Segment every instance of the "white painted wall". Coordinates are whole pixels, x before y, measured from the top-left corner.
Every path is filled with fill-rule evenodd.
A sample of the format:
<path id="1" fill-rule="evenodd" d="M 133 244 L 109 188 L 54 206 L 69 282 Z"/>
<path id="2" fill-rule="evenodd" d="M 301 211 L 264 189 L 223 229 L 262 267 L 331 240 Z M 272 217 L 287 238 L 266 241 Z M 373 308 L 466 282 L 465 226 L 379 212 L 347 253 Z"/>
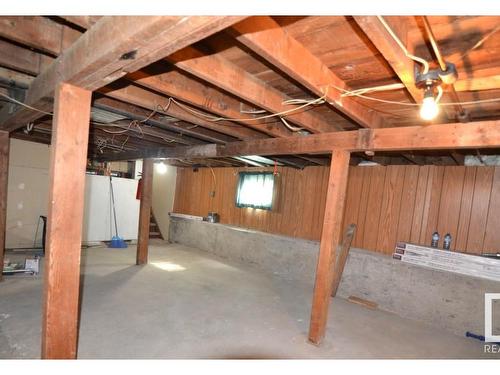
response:
<path id="1" fill-rule="evenodd" d="M 84 216 L 82 240 L 83 243 L 89 243 L 108 240 L 115 235 L 114 220 L 111 204 L 110 183 L 108 176 L 86 175 Z M 118 230 L 118 235 L 124 239 L 137 239 L 139 210 L 140 201 L 136 199 L 136 194 L 138 181 L 134 179 L 116 178 L 112 178 Z"/>
<path id="2" fill-rule="evenodd" d="M 164 239 L 168 239 L 170 221 L 168 213 L 172 211 L 173 207 L 176 183 L 176 174 L 177 168 L 172 166 L 167 166 L 166 172 L 163 174 L 159 173 L 155 164 L 153 180 L 153 186 L 152 209 L 159 227 Z"/>
<path id="3" fill-rule="evenodd" d="M 10 146 L 7 216 L 6 241 L 6 248 L 27 247 L 32 247 L 39 215 L 47 216 L 48 198 L 48 175 L 50 152 L 49 146 L 19 140 L 11 139 Z M 82 241 L 90 243 L 110 239 L 113 233 L 110 226 L 111 220 L 109 177 L 90 175 L 86 175 L 85 204 Z M 126 239 L 137 239 L 139 202 L 136 198 L 137 180 L 117 178 L 113 178 L 119 235 Z M 41 245 L 41 233 L 39 231 L 37 245 Z"/>
<path id="4" fill-rule="evenodd" d="M 47 216 L 48 186 L 48 170 L 50 154 L 50 148 L 46 145 L 11 139 L 10 146 L 7 211 L 6 232 L 6 247 L 31 247 L 33 243 L 38 219 L 40 215 Z M 38 238 L 41 244 L 41 231 Z"/>

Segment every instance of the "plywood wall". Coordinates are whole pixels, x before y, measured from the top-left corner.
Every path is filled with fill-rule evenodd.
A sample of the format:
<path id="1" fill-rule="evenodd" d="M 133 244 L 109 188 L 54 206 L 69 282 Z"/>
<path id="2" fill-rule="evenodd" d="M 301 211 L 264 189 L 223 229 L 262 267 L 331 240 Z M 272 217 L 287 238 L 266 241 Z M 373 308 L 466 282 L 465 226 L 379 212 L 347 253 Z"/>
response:
<path id="1" fill-rule="evenodd" d="M 500 251 L 500 167 L 428 166 L 390 166 L 350 167 L 344 223 L 356 223 L 358 227 L 353 246 L 388 254 L 392 253 L 396 241 L 410 241 L 414 243 L 429 244 L 432 233 L 436 230 L 443 236 L 448 232 L 453 236 L 452 249 L 474 253 Z M 174 208 L 174 212 L 203 216 L 209 211 L 219 212 L 222 223 L 274 233 L 316 240 L 320 238 L 329 168 L 325 167 L 309 167 L 302 170 L 280 167 L 277 181 L 275 206 L 272 211 L 235 207 L 235 193 L 239 168 L 203 168 L 196 172 L 186 168 L 179 169 L 178 173 Z"/>

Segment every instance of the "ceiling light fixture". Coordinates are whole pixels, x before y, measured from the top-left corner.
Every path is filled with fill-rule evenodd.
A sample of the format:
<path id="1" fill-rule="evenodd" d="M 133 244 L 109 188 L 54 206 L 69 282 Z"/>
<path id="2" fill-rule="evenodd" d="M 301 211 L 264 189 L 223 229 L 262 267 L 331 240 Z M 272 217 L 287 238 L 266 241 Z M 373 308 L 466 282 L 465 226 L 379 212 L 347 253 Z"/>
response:
<path id="1" fill-rule="evenodd" d="M 420 115 L 423 120 L 430 121 L 437 117 L 439 113 L 439 108 L 438 104 L 443 93 L 442 84 L 448 85 L 454 83 L 457 77 L 457 72 L 455 66 L 450 63 L 446 63 L 447 69 L 444 71 L 438 68 L 429 70 L 425 73 L 423 72 L 419 72 L 417 68 L 415 68 L 415 82 L 416 86 L 424 91 L 424 95 L 420 111 Z M 437 89 L 437 96 L 434 95 L 434 89 Z"/>
<path id="2" fill-rule="evenodd" d="M 167 171 L 167 166 L 163 161 L 159 163 L 156 163 L 155 168 L 156 166 L 156 171 L 160 174 L 165 174 Z"/>
<path id="3" fill-rule="evenodd" d="M 439 107 L 436 99 L 434 95 L 432 87 L 428 87 L 425 91 L 423 100 L 422 105 L 420 109 L 420 115 L 423 120 L 429 121 L 435 119 L 439 112 Z"/>

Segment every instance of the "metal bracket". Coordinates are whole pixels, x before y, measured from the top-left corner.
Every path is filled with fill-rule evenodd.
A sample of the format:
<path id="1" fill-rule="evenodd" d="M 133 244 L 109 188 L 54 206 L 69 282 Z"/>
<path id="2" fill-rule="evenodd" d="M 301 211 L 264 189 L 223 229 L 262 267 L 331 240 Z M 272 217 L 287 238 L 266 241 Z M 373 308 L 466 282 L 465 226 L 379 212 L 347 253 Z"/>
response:
<path id="1" fill-rule="evenodd" d="M 415 66 L 415 85 L 419 88 L 434 87 L 439 85 L 442 83 L 449 85 L 453 84 L 457 80 L 458 74 L 455 65 L 452 63 L 446 62 L 446 70 L 442 70 L 439 68 L 429 70 L 428 72 L 424 74 L 419 71 L 417 66 Z"/>

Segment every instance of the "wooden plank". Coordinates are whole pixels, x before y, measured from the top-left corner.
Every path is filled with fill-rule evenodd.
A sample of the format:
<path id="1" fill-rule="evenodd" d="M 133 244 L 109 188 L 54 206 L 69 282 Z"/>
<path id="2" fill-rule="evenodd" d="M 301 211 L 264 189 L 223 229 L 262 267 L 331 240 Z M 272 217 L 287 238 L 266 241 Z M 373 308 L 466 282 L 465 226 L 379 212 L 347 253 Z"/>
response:
<path id="1" fill-rule="evenodd" d="M 42 359 L 74 359 L 77 353 L 78 311 L 80 272 L 80 255 L 84 198 L 85 173 L 89 125 L 91 92 L 63 82 L 56 87 L 50 167 L 49 203 L 47 233 L 47 245 L 44 274 L 45 280 L 42 332 Z"/>
<path id="2" fill-rule="evenodd" d="M 262 80 L 244 70 L 223 57 L 213 54 L 207 56 L 190 46 L 171 55 L 166 59 L 173 63 L 179 68 L 212 84 L 240 98 L 272 113 L 278 113 L 296 108 L 296 105 L 283 105 L 282 103 L 293 98 L 282 93 Z M 327 121 L 323 116 L 312 111 L 301 111 L 282 116 L 287 120 L 314 133 L 328 132 L 342 130 Z M 280 129 L 282 136 L 290 135 L 290 131 L 284 126 Z"/>
<path id="3" fill-rule="evenodd" d="M 378 305 L 377 303 L 364 299 L 354 296 L 349 296 L 347 300 L 350 302 L 360 305 L 369 309 L 373 310 L 377 309 Z"/>
<path id="4" fill-rule="evenodd" d="M 491 252 L 498 252 L 500 245 L 500 215 L 498 215 L 500 208 L 500 167 L 494 167 L 494 173 L 490 200 L 485 235 L 482 249 L 484 253 Z"/>
<path id="5" fill-rule="evenodd" d="M 393 69 L 415 102 L 420 103 L 423 98 L 422 90 L 418 89 L 415 85 L 414 74 L 414 62 L 408 58 L 392 36 L 391 36 L 377 16 L 354 16 L 354 19 L 373 44 Z M 394 32 L 399 31 L 399 38 L 405 45 L 406 33 L 404 22 L 406 21 L 401 17 L 386 17 L 385 21 L 387 22 Z"/>
<path id="6" fill-rule="evenodd" d="M 0 282 L 3 278 L 4 255 L 5 249 L 6 222 L 7 200 L 9 161 L 9 134 L 6 132 L 0 131 Z"/>
<path id="7" fill-rule="evenodd" d="M 342 233 L 342 221 L 343 217 L 349 166 L 349 162 L 350 154 L 345 151 L 334 150 L 332 154 L 332 159 L 328 184 L 328 190 L 320 244 L 313 299 L 309 335 L 309 340 L 316 345 L 320 344 L 325 334 L 329 307 L 335 273 L 336 248 L 340 244 Z"/>
<path id="8" fill-rule="evenodd" d="M 145 154 L 149 157 L 160 158 L 167 157 L 207 157 L 212 158 L 251 155 L 271 155 L 317 153 L 325 153 L 331 148 L 347 150 L 351 152 L 371 151 L 463 149 L 486 148 L 500 147 L 500 121 L 483 121 L 481 122 L 471 122 L 466 125 L 457 123 L 422 126 L 378 129 L 367 129 L 310 135 L 306 137 L 296 137 L 274 138 L 241 142 L 232 142 L 223 146 L 211 145 L 184 148 L 180 147 L 164 149 L 148 150 L 142 153 L 123 153 L 117 156 L 120 160 L 139 158 Z"/>
<path id="9" fill-rule="evenodd" d="M 422 222 L 422 229 L 420 239 L 420 243 L 425 244 L 430 244 L 432 235 L 437 229 L 438 217 L 443 181 L 444 171 L 444 167 L 440 166 L 435 166 L 431 169 L 427 187 L 424 210 L 424 214 Z M 439 233 L 441 237 L 440 244 L 442 243 L 443 234 Z"/>
<path id="10" fill-rule="evenodd" d="M 357 247 L 362 247 L 365 230 L 365 224 L 367 213 L 368 201 L 369 193 L 371 190 L 371 185 L 372 169 L 368 167 L 356 167 L 361 169 L 362 175 L 362 189 L 360 199 L 358 216 L 356 220 L 357 230 L 356 228 L 357 234 L 354 238 L 353 246 Z"/>
<path id="11" fill-rule="evenodd" d="M 57 82 L 66 82 L 90 90 L 95 90 L 122 77 L 128 72 L 135 71 L 174 52 L 217 32 L 244 18 L 227 16 L 217 17 L 203 17 L 191 16 L 185 17 L 163 16 L 140 17 L 126 16 L 108 16 L 102 18 L 90 29 L 85 33 L 34 80 L 26 96 L 26 104 L 48 111 L 52 108 L 51 99 Z M 23 107 L 12 115 L 2 110 L 0 114 L 0 127 L 11 131 L 40 117 L 41 113 Z"/>
<path id="12" fill-rule="evenodd" d="M 0 65 L 12 69 L 32 75 L 37 75 L 45 65 L 50 58 L 44 58 L 39 54 L 33 51 L 26 49 L 0 39 L 0 49 L 2 52 L 0 55 Z"/>
<path id="13" fill-rule="evenodd" d="M 418 166 L 405 166 L 404 180 L 397 227 L 396 241 L 402 241 L 409 242 L 410 240 L 412 225 L 412 221 L 415 208 L 415 200 L 417 189 L 419 171 L 420 167 Z"/>
<path id="14" fill-rule="evenodd" d="M 463 190 L 465 171 L 465 167 L 460 167 L 450 166 L 445 168 L 438 216 L 437 229 L 441 236 L 445 236 L 449 232 L 454 240 L 457 238 L 461 201 Z M 451 247 L 452 251 L 456 249 L 456 241 L 452 240 Z"/>
<path id="15" fill-rule="evenodd" d="M 377 247 L 377 240 L 380 221 L 384 184 L 386 175 L 387 167 L 377 166 L 364 168 L 371 168 L 371 179 L 367 205 L 364 234 L 363 235 L 363 248 L 376 251 Z"/>
<path id="16" fill-rule="evenodd" d="M 337 109 L 364 127 L 373 128 L 381 127 L 383 123 L 382 117 L 375 111 L 369 111 L 350 97 L 342 97 L 340 91 L 332 86 L 344 89 L 348 89 L 343 81 L 318 58 L 311 53 L 305 46 L 289 35 L 270 17 L 253 17 L 236 24 L 232 27 L 236 34 L 236 39 L 308 89 L 320 97 L 326 95 L 327 101 Z"/>
<path id="17" fill-rule="evenodd" d="M 138 234 L 137 249 L 136 264 L 138 265 L 147 264 L 148 260 L 149 231 L 152 200 L 153 172 L 154 163 L 153 159 L 143 159 L 142 184 L 142 188 L 140 204 Z"/>
<path id="18" fill-rule="evenodd" d="M 67 21 L 81 27 L 85 29 L 87 29 L 94 25 L 102 16 L 62 16 L 60 17 Z"/>
<path id="19" fill-rule="evenodd" d="M 350 167 L 348 184 L 346 198 L 346 209 L 344 215 L 343 228 L 347 228 L 351 224 L 357 224 L 357 220 L 359 212 L 360 206 L 360 200 L 362 188 L 363 169 L 355 167 Z"/>
<path id="20" fill-rule="evenodd" d="M 380 222 L 378 230 L 378 234 L 376 248 L 380 252 L 388 254 L 393 252 L 396 242 L 399 215 L 404 178 L 405 166 L 401 165 L 391 165 L 386 167 L 387 168 L 382 201 L 382 205 L 380 211 Z"/>
<path id="21" fill-rule="evenodd" d="M 419 167 L 418 178 L 415 196 L 415 203 L 412 215 L 412 221 L 410 239 L 410 243 L 420 244 L 420 237 L 422 229 L 422 221 L 424 214 L 424 210 L 426 194 L 427 185 L 429 174 L 430 166 L 423 166 Z"/>
<path id="22" fill-rule="evenodd" d="M 477 167 L 474 189 L 474 194 L 472 204 L 470 223 L 466 250 L 468 253 L 481 254 L 483 247 L 487 222 L 489 203 L 490 205 L 490 197 L 492 190 L 492 186 L 493 176 L 495 171 L 495 167 Z"/>
<path id="23" fill-rule="evenodd" d="M 81 33 L 70 28 L 59 24 L 47 18 L 38 16 L 4 16 L 0 18 L 0 36 L 4 38 L 9 39 L 24 45 L 55 55 L 61 54 L 63 37 L 63 33 L 74 34 L 77 36 Z"/>
<path id="24" fill-rule="evenodd" d="M 462 192 L 459 220 L 456 238 L 455 239 L 455 249 L 458 251 L 465 252 L 467 247 L 467 242 L 471 217 L 471 213 L 475 182 L 476 172 L 478 167 L 466 167 Z"/>
<path id="25" fill-rule="evenodd" d="M 340 284 L 343 272 L 348 256 L 352 241 L 356 231 L 356 224 L 350 224 L 345 231 L 341 246 L 340 247 L 335 266 L 335 270 L 332 291 L 332 297 L 335 297 Z"/>

